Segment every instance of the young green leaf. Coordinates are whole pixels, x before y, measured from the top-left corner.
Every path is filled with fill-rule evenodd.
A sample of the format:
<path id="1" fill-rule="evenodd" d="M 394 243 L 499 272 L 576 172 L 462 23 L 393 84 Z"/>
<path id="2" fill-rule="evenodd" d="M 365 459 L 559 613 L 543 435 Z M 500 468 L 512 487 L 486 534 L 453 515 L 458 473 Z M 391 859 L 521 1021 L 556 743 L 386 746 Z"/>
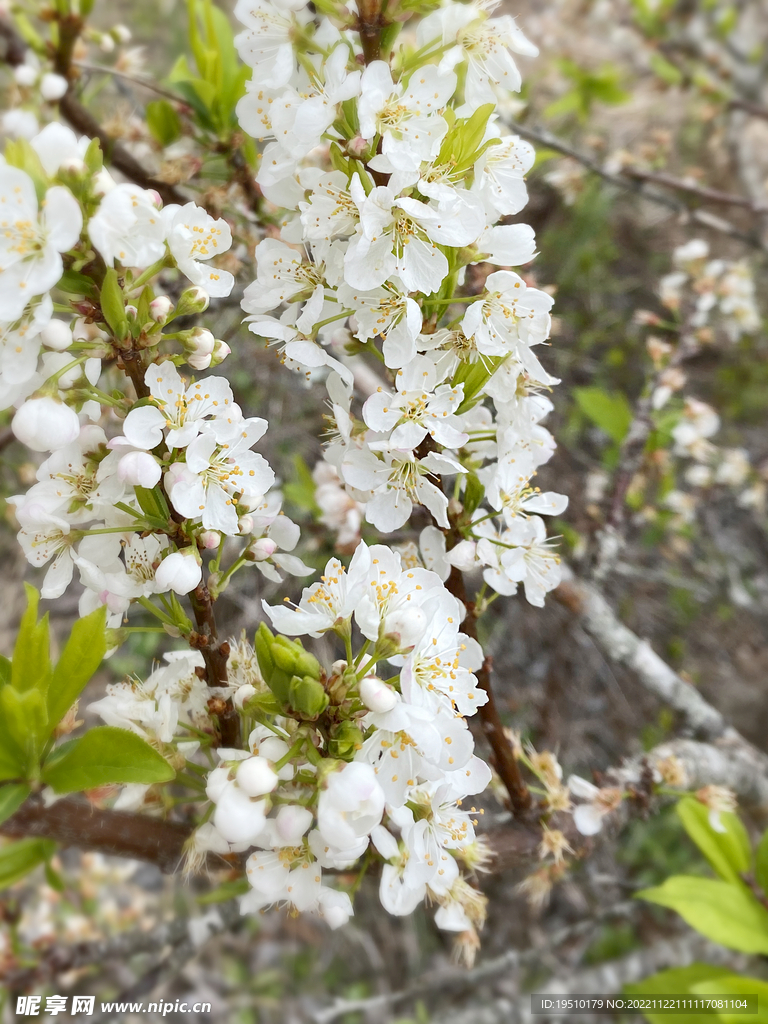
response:
<path id="1" fill-rule="evenodd" d="M 755 853 L 755 877 L 758 884 L 765 893 L 768 893 L 768 829 L 763 834 L 757 846 Z"/>
<path id="2" fill-rule="evenodd" d="M 726 881 L 743 885 L 741 875 L 749 871 L 751 863 L 751 849 L 748 836 L 742 823 L 735 814 L 727 813 L 721 814 L 720 819 L 726 831 L 721 833 L 714 830 L 709 821 L 709 813 L 706 807 L 693 797 L 685 797 L 677 805 L 677 813 L 688 835 L 699 848 L 716 872 Z"/>
<path id="3" fill-rule="evenodd" d="M 17 881 L 36 867 L 49 859 L 55 850 L 55 844 L 49 840 L 28 838 L 11 843 L 0 848 L 0 889 L 6 888 Z"/>
<path id="4" fill-rule="evenodd" d="M 668 969 L 657 973 L 638 982 L 625 985 L 623 991 L 629 995 L 642 996 L 685 995 L 692 991 L 694 986 L 701 982 L 710 982 L 717 983 L 718 979 L 731 975 L 729 970 L 705 963 L 693 963 L 685 967 Z M 712 1015 L 693 1012 L 689 1014 L 675 1014 L 675 1024 L 712 1024 Z M 669 1024 L 668 1014 L 647 1012 L 642 1015 L 652 1024 Z"/>
<path id="5" fill-rule="evenodd" d="M 27 607 L 22 617 L 14 649 L 11 671 L 11 684 L 19 693 L 34 689 L 47 689 L 50 671 L 48 615 L 37 623 L 37 614 L 40 595 L 34 587 L 24 584 L 27 595 Z"/>
<path id="6" fill-rule="evenodd" d="M 127 322 L 123 292 L 118 282 L 117 271 L 113 268 L 109 268 L 106 272 L 100 294 L 100 306 L 106 322 L 117 338 L 124 339 L 127 332 Z"/>
<path id="7" fill-rule="evenodd" d="M 102 606 L 74 623 L 71 634 L 55 667 L 48 693 L 48 712 L 50 724 L 55 725 L 60 721 L 78 697 L 99 666 L 106 652 L 106 607 Z"/>
<path id="8" fill-rule="evenodd" d="M 169 101 L 162 99 L 147 102 L 145 110 L 147 125 L 154 138 L 163 146 L 168 146 L 181 136 L 181 122 L 178 114 Z"/>
<path id="9" fill-rule="evenodd" d="M 22 783 L 12 783 L 0 787 L 0 825 L 4 822 L 12 815 L 13 815 L 27 798 L 31 791 L 29 785 Z"/>
<path id="10" fill-rule="evenodd" d="M 660 886 L 637 892 L 638 897 L 676 911 L 692 927 L 708 938 L 729 948 L 748 953 L 768 953 L 768 911 L 744 888 L 723 881 L 680 875 L 669 878 Z"/>
<path id="11" fill-rule="evenodd" d="M 632 409 L 623 393 L 619 392 L 609 393 L 598 387 L 582 387 L 574 389 L 574 395 L 577 403 L 583 413 L 615 442 L 621 443 L 628 432 L 632 419 Z"/>
<path id="12" fill-rule="evenodd" d="M 108 784 L 123 784 L 128 783 L 149 784 L 169 781 L 175 777 L 175 771 L 160 754 L 141 738 L 130 731 L 108 726 L 92 728 L 82 738 L 66 744 L 53 753 L 43 767 L 42 777 L 58 794 L 85 790 Z"/>
<path id="13" fill-rule="evenodd" d="M 696 995 L 715 997 L 722 995 L 745 996 L 758 996 L 757 1014 L 736 1010 L 730 1012 L 726 1009 L 718 1009 L 718 1020 L 726 1024 L 742 1024 L 751 1019 L 762 1022 L 768 1019 L 768 983 L 763 980 L 733 973 L 729 973 L 712 978 L 704 979 L 691 987 L 691 992 Z"/>

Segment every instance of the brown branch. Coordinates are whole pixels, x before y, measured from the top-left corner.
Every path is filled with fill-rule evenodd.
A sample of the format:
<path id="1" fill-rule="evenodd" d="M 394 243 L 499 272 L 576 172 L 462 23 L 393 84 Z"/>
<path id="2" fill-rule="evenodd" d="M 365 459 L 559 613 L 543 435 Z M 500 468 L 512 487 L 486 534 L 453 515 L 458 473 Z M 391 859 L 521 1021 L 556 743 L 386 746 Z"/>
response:
<path id="1" fill-rule="evenodd" d="M 381 33 L 384 26 L 381 14 L 381 5 L 380 0 L 359 0 L 359 14 L 356 28 L 359 34 L 366 65 L 380 58 Z"/>
<path id="2" fill-rule="evenodd" d="M 533 142 L 537 142 L 578 162 L 588 170 L 610 184 L 635 193 L 642 198 L 662 206 L 680 215 L 684 220 L 718 232 L 764 252 L 768 252 L 768 243 L 755 232 L 744 232 L 731 223 L 704 210 L 693 209 L 683 201 L 664 192 L 651 188 L 643 181 L 636 180 L 626 174 L 606 171 L 596 158 L 581 152 L 561 140 L 546 129 L 529 127 L 511 121 L 508 126 L 520 136 Z"/>
<path id="3" fill-rule="evenodd" d="M 720 204 L 737 206 L 745 208 L 755 213 L 768 213 L 768 204 L 757 204 L 747 197 L 725 192 L 690 182 L 662 172 L 653 172 L 630 166 L 623 168 L 621 173 L 636 180 L 651 182 L 688 193 L 704 201 Z"/>
<path id="4" fill-rule="evenodd" d="M 73 796 L 67 796 L 47 807 L 40 797 L 30 797 L 25 804 L 0 826 L 0 834 L 11 838 L 34 837 L 51 839 L 65 846 L 151 862 L 166 873 L 173 873 L 180 867 L 184 845 L 193 830 L 187 825 L 121 811 L 97 809 L 85 801 Z"/>
<path id="5" fill-rule="evenodd" d="M 198 630 L 189 637 L 190 646 L 200 651 L 204 660 L 207 685 L 211 687 L 225 687 L 228 681 L 227 662 L 230 649 L 227 642 L 219 642 L 212 597 L 207 587 L 203 583 L 189 596 Z M 227 747 L 238 747 L 240 742 L 240 720 L 231 698 L 221 702 L 221 707 L 216 710 L 222 744 Z M 144 369 L 141 350 L 132 347 L 121 352 L 122 366 L 132 382 L 138 398 L 147 398 L 150 393 L 144 379 Z M 172 510 L 174 521 L 180 526 L 184 520 Z"/>
<path id="6" fill-rule="evenodd" d="M 741 110 L 755 117 L 768 120 L 768 108 L 752 102 L 742 99 L 732 99 L 728 105 L 731 109 L 736 109 Z"/>
<path id="7" fill-rule="evenodd" d="M 511 808 L 516 815 L 524 815 L 532 806 L 531 794 L 523 778 L 512 746 L 506 734 L 495 700 L 491 684 L 492 658 L 486 657 L 481 668 L 477 673 L 478 684 L 488 695 L 488 702 L 477 710 L 483 732 L 493 751 L 492 763 L 509 794 Z M 467 608 L 467 616 L 462 625 L 467 635 L 477 641 L 477 621 L 472 603 L 468 600 L 463 575 L 453 566 L 445 587 Z"/>
<path id="8" fill-rule="evenodd" d="M 90 138 L 99 139 L 105 159 L 140 187 L 157 191 L 165 203 L 184 204 L 188 199 L 173 186 L 155 178 L 118 142 L 106 132 L 96 119 L 80 102 L 74 94 L 74 66 L 73 55 L 75 44 L 83 26 L 82 20 L 75 16 L 59 17 L 60 41 L 54 56 L 54 70 L 69 82 L 69 89 L 59 101 L 59 110 L 73 128 Z M 13 67 L 24 63 L 27 46 L 8 17 L 0 16 L 0 60 Z"/>

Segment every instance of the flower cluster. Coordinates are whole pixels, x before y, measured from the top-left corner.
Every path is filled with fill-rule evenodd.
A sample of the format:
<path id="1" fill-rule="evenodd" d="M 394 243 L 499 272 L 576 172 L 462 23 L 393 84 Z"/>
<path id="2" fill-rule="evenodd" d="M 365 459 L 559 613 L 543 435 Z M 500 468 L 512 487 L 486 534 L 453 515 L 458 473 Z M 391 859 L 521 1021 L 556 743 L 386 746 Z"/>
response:
<path id="1" fill-rule="evenodd" d="M 486 585 L 510 595 L 523 583 L 528 600 L 539 606 L 561 576 L 541 515 L 560 515 L 568 501 L 563 495 L 540 492 L 533 479 L 556 445 L 541 421 L 552 406 L 540 392 L 558 382 L 542 367 L 534 349 L 549 338 L 551 297 L 509 268 L 529 263 L 536 253 L 530 226 L 499 221 L 518 214 L 528 200 L 524 179 L 535 158 L 531 145 L 505 131 L 494 108 L 502 91 L 521 87 L 513 55 L 537 53 L 508 16 L 489 17 L 493 5 L 446 3 L 401 36 L 390 58 L 369 61 L 361 73 L 357 34 L 326 19 L 318 29 L 303 5 L 264 2 L 237 5 L 236 14 L 246 26 L 235 44 L 254 74 L 237 109 L 242 127 L 265 145 L 257 180 L 266 198 L 280 209 L 280 238 L 266 238 L 256 248 L 256 279 L 246 288 L 242 304 L 252 332 L 277 347 L 286 365 L 311 379 L 324 375 L 331 407 L 326 469 L 315 468 L 318 503 L 346 549 L 356 542 L 363 520 L 384 534 L 402 530 L 420 505 L 441 530 L 458 527 L 460 543 L 445 552 L 445 538 L 429 539 L 447 574 L 451 568 L 483 568 Z M 360 408 L 356 407 L 350 356 L 373 350 L 386 373 Z M 467 268 L 485 266 L 483 287 L 471 286 Z M 449 515 L 449 494 L 462 514 Z"/>
<path id="2" fill-rule="evenodd" d="M 85 589 L 81 611 L 106 603 L 117 625 L 131 603 L 167 593 L 187 594 L 202 582 L 201 550 L 220 550 L 225 537 L 244 537 L 237 565 L 251 563 L 279 582 L 280 569 L 303 576 L 312 570 L 290 552 L 298 541 L 299 529 L 282 514 L 271 468 L 253 449 L 268 427 L 264 419 L 244 416 L 225 378 L 186 379 L 177 369 L 185 363 L 198 372 L 224 359 L 230 350 L 204 327 L 173 331 L 173 319 L 205 310 L 211 297 L 230 293 L 233 276 L 210 261 L 231 246 L 230 227 L 193 203 L 163 208 L 158 195 L 129 184 L 116 184 L 102 166 L 98 148 L 54 122 L 30 140 L 29 149 L 20 151 L 27 170 L 7 164 L 0 168 L 0 199 L 7 219 L 0 243 L 0 288 L 6 320 L 0 324 L 0 404 L 17 406 L 12 423 L 15 436 L 34 452 L 50 453 L 37 470 L 37 482 L 24 494 L 13 497 L 23 550 L 34 566 L 48 565 L 42 596 L 60 597 L 77 569 Z M 139 403 L 107 391 L 115 381 L 114 360 L 137 369 L 132 379 Z M 74 318 L 54 317 L 50 290 L 56 286 L 73 293 Z M 178 301 L 154 292 L 148 282 L 177 270 Z M 75 268 L 95 255 L 100 262 L 100 292 Z M 191 284 L 184 290 L 179 274 Z"/>

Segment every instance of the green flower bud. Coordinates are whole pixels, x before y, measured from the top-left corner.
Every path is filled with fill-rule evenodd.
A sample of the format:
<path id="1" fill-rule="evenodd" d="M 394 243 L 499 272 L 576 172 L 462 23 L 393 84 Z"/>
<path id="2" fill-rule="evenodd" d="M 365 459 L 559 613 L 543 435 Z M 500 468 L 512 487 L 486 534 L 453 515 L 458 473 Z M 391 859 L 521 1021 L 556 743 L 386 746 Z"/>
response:
<path id="1" fill-rule="evenodd" d="M 289 703 L 293 710 L 306 720 L 316 720 L 326 708 L 329 702 L 328 696 L 320 682 L 310 676 L 299 677 L 295 675 L 290 679 L 289 690 Z"/>
<path id="2" fill-rule="evenodd" d="M 271 653 L 271 647 L 274 637 L 270 630 L 264 622 L 261 622 L 254 638 L 254 646 L 262 676 L 267 681 L 268 681 L 274 668 L 274 660 Z"/>
<path id="3" fill-rule="evenodd" d="M 363 744 L 363 735 L 360 729 L 351 721 L 347 720 L 338 724 L 332 730 L 328 745 L 328 752 L 331 757 L 350 762 Z"/>
<path id="4" fill-rule="evenodd" d="M 316 657 L 309 652 L 303 651 L 296 660 L 295 674 L 302 676 L 309 676 L 315 679 L 320 679 L 322 672 L 322 668 L 320 663 Z"/>
<path id="5" fill-rule="evenodd" d="M 297 672 L 298 652 L 292 647 L 288 647 L 277 642 L 285 638 L 278 636 L 272 644 L 271 649 L 271 655 L 276 666 L 292 675 Z"/>

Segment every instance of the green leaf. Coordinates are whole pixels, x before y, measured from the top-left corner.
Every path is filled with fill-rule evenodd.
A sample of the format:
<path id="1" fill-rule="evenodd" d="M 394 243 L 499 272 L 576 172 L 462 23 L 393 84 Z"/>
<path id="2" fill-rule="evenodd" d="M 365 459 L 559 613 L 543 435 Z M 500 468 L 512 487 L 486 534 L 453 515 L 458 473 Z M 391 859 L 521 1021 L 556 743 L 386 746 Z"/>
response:
<path id="1" fill-rule="evenodd" d="M 598 387 L 581 387 L 573 390 L 578 405 L 582 412 L 614 441 L 620 444 L 626 435 L 632 421 L 632 409 L 624 394 L 620 392 L 609 393 Z"/>
<path id="2" fill-rule="evenodd" d="M 469 516 L 478 508 L 484 497 L 485 491 L 484 487 L 475 473 L 467 473 L 464 493 L 463 498 L 463 505 L 465 513 Z"/>
<path id="3" fill-rule="evenodd" d="M 30 787 L 23 783 L 13 783 L 0 787 L 0 825 L 14 814 L 27 798 L 31 791 Z"/>
<path id="4" fill-rule="evenodd" d="M 170 510 L 164 495 L 159 486 L 152 489 L 148 489 L 137 485 L 135 488 L 135 492 L 138 503 L 143 512 L 148 516 L 166 523 L 170 520 Z"/>
<path id="5" fill-rule="evenodd" d="M 106 272 L 100 294 L 100 306 L 106 322 L 118 339 L 124 339 L 127 333 L 127 320 L 123 293 L 118 281 L 117 271 L 113 268 L 109 268 Z"/>
<path id="6" fill-rule="evenodd" d="M 50 858 L 55 850 L 55 843 L 49 840 L 29 838 L 10 843 L 0 848 L 0 889 L 6 888 L 17 881 L 36 867 Z"/>
<path id="7" fill-rule="evenodd" d="M 1 687 L 11 682 L 11 661 L 7 657 L 0 655 L 0 687 Z"/>
<path id="8" fill-rule="evenodd" d="M 743 885 L 741 875 L 750 870 L 751 860 L 751 849 L 749 839 L 743 824 L 735 814 L 725 813 L 720 814 L 721 822 L 726 829 L 724 833 L 717 832 L 710 826 L 708 809 L 694 797 L 686 797 L 678 802 L 676 811 L 688 835 L 699 848 L 718 875 L 726 881 Z"/>
<path id="9" fill-rule="evenodd" d="M 0 692 L 0 714 L 9 735 L 13 750 L 18 751 L 18 755 L 14 755 L 17 770 L 8 777 L 24 776 L 34 771 L 40 750 L 49 733 L 46 700 L 45 694 L 40 690 L 29 690 L 20 694 L 13 686 L 6 686 Z"/>
<path id="10" fill-rule="evenodd" d="M 316 486 L 310 469 L 301 455 L 295 455 L 293 461 L 295 473 L 295 479 L 284 483 L 283 492 L 287 500 L 303 511 L 311 512 L 315 517 L 321 513 L 315 499 Z"/>
<path id="11" fill-rule="evenodd" d="M 460 383 L 464 384 L 462 403 L 455 413 L 461 414 L 471 409 L 479 399 L 481 390 L 506 357 L 487 357 L 474 363 L 466 362 L 461 362 L 455 372 L 451 383 L 451 387 L 457 387 Z"/>
<path id="12" fill-rule="evenodd" d="M 652 996 L 673 994 L 680 995 L 687 994 L 693 990 L 693 986 L 701 982 L 708 982 L 730 974 L 728 969 L 702 963 L 694 963 L 682 968 L 675 968 L 659 972 L 639 982 L 625 985 L 623 990 L 627 995 Z M 712 1024 L 713 1016 L 709 1014 L 693 1013 L 687 1014 L 674 1014 L 676 1024 Z M 669 1014 L 646 1012 L 643 1016 L 652 1024 L 669 1024 Z"/>
<path id="13" fill-rule="evenodd" d="M 745 888 L 722 881 L 692 876 L 677 875 L 668 879 L 660 886 L 641 891 L 637 896 L 650 902 L 675 910 L 691 926 L 707 938 L 738 951 L 753 953 L 768 953 L 768 912 Z"/>
<path id="14" fill-rule="evenodd" d="M 5 781 L 11 779 L 17 779 L 26 775 L 26 759 L 21 748 L 11 733 L 8 721 L 0 714 L 0 781 Z"/>
<path id="15" fill-rule="evenodd" d="M 151 133 L 161 145 L 168 146 L 181 136 L 181 122 L 178 114 L 169 101 L 161 99 L 148 102 L 145 109 L 147 124 Z"/>
<path id="16" fill-rule="evenodd" d="M 716 978 L 703 979 L 691 987 L 692 994 L 715 997 L 719 995 L 750 996 L 757 996 L 758 1000 L 757 1013 L 748 1013 L 735 1011 L 719 1010 L 716 1017 L 726 1024 L 745 1024 L 749 1021 L 758 1021 L 762 1024 L 768 1020 L 768 983 L 762 980 L 729 972 Z"/>
<path id="17" fill-rule="evenodd" d="M 53 753 L 43 767 L 41 778 L 58 793 L 64 793 L 85 790 L 108 784 L 129 783 L 149 784 L 169 781 L 175 777 L 175 771 L 160 754 L 140 737 L 130 731 L 108 726 L 92 728 L 80 739 L 66 744 Z"/>
<path id="18" fill-rule="evenodd" d="M 45 689 L 48 684 L 50 670 L 49 647 L 49 631 L 47 614 L 38 624 L 37 616 L 40 593 L 33 587 L 26 583 L 27 607 L 22 617 L 14 649 L 11 672 L 11 684 L 19 693 L 33 689 Z"/>
<path id="19" fill-rule="evenodd" d="M 227 901 L 233 898 L 246 894 L 250 888 L 250 884 L 246 878 L 241 878 L 225 882 L 210 892 L 202 895 L 197 898 L 197 902 L 202 905 L 213 904 Z"/>
<path id="20" fill-rule="evenodd" d="M 658 77 L 668 84 L 673 86 L 680 85 L 683 80 L 683 74 L 676 66 L 667 60 L 659 52 L 655 52 L 650 55 L 649 63 L 652 70 Z"/>
<path id="21" fill-rule="evenodd" d="M 755 875 L 758 885 L 762 888 L 764 892 L 768 893 L 768 829 L 763 834 L 759 842 L 755 852 Z"/>
<path id="22" fill-rule="evenodd" d="M 50 724 L 55 725 L 62 719 L 97 670 L 106 652 L 106 607 L 102 606 L 75 622 L 68 640 L 54 670 L 48 693 L 48 712 Z"/>

